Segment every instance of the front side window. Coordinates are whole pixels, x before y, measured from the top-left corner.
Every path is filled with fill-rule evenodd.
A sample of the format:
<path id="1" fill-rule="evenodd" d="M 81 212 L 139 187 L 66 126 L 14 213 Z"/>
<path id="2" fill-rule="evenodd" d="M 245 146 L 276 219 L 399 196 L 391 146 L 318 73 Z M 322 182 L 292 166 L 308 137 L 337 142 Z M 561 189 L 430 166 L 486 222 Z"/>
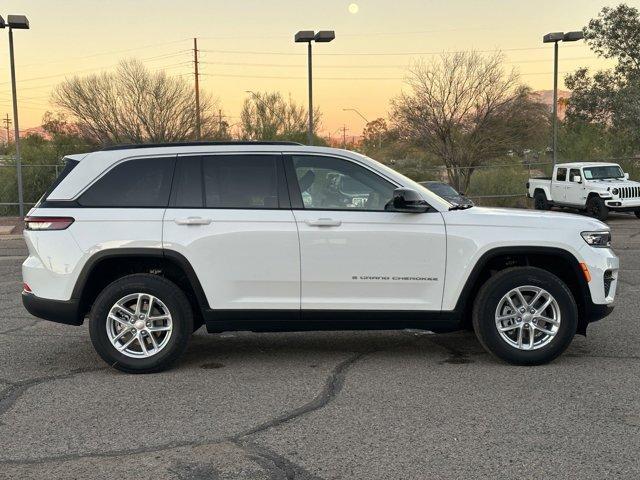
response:
<path id="1" fill-rule="evenodd" d="M 556 180 L 559 181 L 566 181 L 567 169 L 563 168 L 559 168 L 557 171 Z"/>
<path id="2" fill-rule="evenodd" d="M 386 206 L 392 201 L 395 186 L 391 183 L 373 172 L 352 162 L 332 157 L 314 156 L 291 156 L 303 204 L 305 209 L 384 211 Z"/>
<path id="3" fill-rule="evenodd" d="M 278 156 L 272 155 L 214 155 L 203 157 L 203 170 L 205 197 L 205 207 L 210 208 L 267 209 L 278 209 L 278 187 L 277 162 Z"/>
<path id="4" fill-rule="evenodd" d="M 572 183 L 573 182 L 575 177 L 579 177 L 581 176 L 580 171 L 579 169 L 571 169 L 569 173 L 569 179 Z"/>
<path id="5" fill-rule="evenodd" d="M 166 207 L 168 203 L 175 160 L 175 157 L 160 157 L 129 160 L 116 166 L 99 179 L 84 193 L 80 197 L 78 201 L 80 205 L 88 207 L 138 207 L 143 208 Z"/>

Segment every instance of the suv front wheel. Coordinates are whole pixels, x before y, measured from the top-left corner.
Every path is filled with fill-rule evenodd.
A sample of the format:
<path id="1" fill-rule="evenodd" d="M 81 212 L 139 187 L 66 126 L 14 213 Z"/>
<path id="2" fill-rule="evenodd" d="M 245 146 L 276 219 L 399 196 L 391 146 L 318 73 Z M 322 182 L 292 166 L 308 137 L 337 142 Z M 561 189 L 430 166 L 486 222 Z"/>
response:
<path id="1" fill-rule="evenodd" d="M 150 274 L 133 274 L 121 278 L 108 285 L 99 295 L 94 304 L 90 313 L 90 336 L 95 349 L 108 364 L 120 370 L 131 373 L 149 373 L 161 371 L 170 367 L 185 350 L 193 330 L 193 313 L 189 302 L 183 291 L 173 283 L 159 276 Z"/>
<path id="2" fill-rule="evenodd" d="M 480 343 L 493 355 L 512 364 L 525 365 L 536 365 L 550 362 L 562 353 L 570 344 L 577 330 L 578 310 L 574 297 L 564 282 L 546 270 L 533 267 L 517 267 L 504 270 L 491 277 L 483 286 L 476 297 L 473 312 L 473 326 Z"/>

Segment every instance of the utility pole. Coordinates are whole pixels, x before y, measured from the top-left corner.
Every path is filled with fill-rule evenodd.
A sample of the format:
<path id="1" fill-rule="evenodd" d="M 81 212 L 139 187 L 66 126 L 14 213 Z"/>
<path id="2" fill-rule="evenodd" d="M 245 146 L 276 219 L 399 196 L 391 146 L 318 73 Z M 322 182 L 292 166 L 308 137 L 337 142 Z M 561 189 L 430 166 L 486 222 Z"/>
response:
<path id="1" fill-rule="evenodd" d="M 198 55 L 197 38 L 193 38 L 194 44 L 193 50 L 194 54 L 194 65 L 195 87 L 195 95 L 196 117 L 196 140 L 200 140 L 201 136 L 201 122 L 200 105 L 199 90 Z"/>
<path id="2" fill-rule="evenodd" d="M 342 148 L 345 149 L 346 147 L 346 125 L 343 125 L 343 129 L 342 127 L 343 133 L 343 143 Z"/>
<path id="3" fill-rule="evenodd" d="M 10 142 L 10 127 L 12 123 L 11 118 L 10 120 L 9 115 L 8 112 L 3 120 L 6 131 L 6 145 L 8 146 Z"/>

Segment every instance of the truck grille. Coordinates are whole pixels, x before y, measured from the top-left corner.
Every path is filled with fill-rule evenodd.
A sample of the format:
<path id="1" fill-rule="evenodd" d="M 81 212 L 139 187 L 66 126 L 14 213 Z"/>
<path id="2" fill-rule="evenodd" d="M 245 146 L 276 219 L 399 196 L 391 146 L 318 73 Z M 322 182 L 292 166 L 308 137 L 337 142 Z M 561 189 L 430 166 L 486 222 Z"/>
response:
<path id="1" fill-rule="evenodd" d="M 623 187 L 618 190 L 621 190 L 619 194 L 620 198 L 633 198 L 640 197 L 640 187 Z"/>

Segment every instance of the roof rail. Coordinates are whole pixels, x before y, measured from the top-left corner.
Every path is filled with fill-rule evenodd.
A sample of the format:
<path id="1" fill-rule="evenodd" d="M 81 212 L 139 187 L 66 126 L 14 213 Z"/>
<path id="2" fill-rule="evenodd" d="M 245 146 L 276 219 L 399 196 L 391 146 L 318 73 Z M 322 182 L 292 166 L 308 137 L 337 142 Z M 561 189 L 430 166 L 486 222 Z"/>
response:
<path id="1" fill-rule="evenodd" d="M 101 149 L 103 151 L 108 151 L 128 149 L 139 149 L 161 147 L 172 147 L 195 146 L 214 146 L 237 145 L 294 145 L 301 146 L 301 143 L 288 141 L 193 141 L 191 142 L 180 142 L 136 144 L 123 144 L 106 146 Z"/>

